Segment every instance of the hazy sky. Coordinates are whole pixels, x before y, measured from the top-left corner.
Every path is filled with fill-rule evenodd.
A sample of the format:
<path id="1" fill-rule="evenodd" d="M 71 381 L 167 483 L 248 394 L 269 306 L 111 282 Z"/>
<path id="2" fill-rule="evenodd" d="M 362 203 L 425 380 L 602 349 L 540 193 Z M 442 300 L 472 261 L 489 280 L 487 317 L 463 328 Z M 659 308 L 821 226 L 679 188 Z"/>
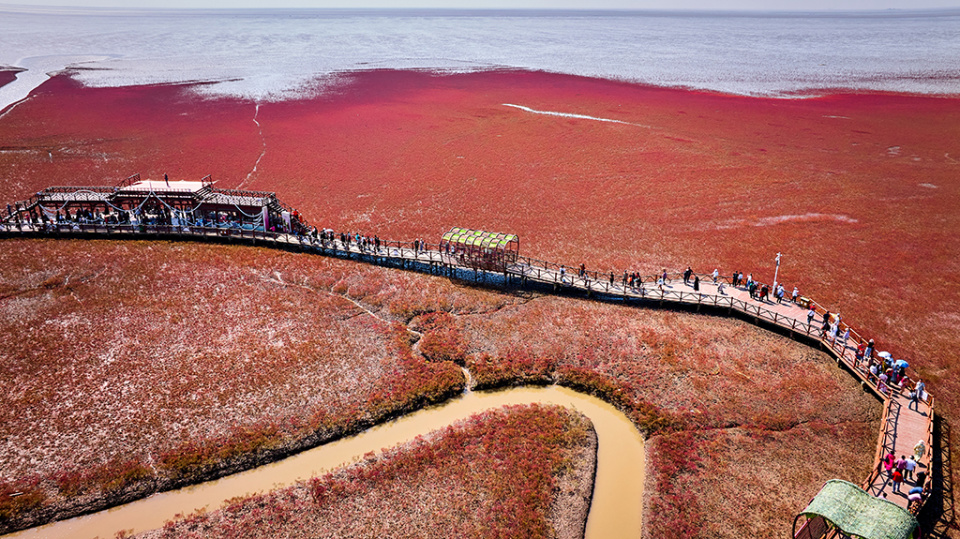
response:
<path id="1" fill-rule="evenodd" d="M 72 6 L 146 8 L 461 8 L 468 9 L 481 8 L 504 9 L 508 8 L 561 9 L 621 9 L 654 10 L 677 9 L 732 10 L 784 10 L 788 11 L 845 10 L 927 9 L 960 7 L 960 0 L 780 0 L 772 2 L 767 0 L 518 0 L 243 0 L 20 0 L 16 2 L 0 2 L 0 9 L 9 6 Z"/>

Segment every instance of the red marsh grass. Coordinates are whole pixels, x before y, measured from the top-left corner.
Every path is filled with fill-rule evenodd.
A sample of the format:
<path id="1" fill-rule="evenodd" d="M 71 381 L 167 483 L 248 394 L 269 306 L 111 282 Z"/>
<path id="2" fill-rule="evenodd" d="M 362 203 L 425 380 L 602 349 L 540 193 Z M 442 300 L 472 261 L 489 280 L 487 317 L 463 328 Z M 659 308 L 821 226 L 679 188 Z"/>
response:
<path id="1" fill-rule="evenodd" d="M 4 69 L 0 68 L 0 87 L 1 87 L 14 81 L 19 70 L 9 69 Z"/>
<path id="2" fill-rule="evenodd" d="M 4 339 L 22 344 L 1 353 L 5 389 L 0 395 L 6 450 L 2 466 L 5 482 L 42 494 L 48 507 L 80 504 L 134 491 L 157 479 L 162 486 L 199 479 L 224 466 L 230 469 L 253 465 L 276 450 L 315 442 L 460 389 L 463 380 L 455 361 L 466 363 L 482 386 L 560 382 L 613 401 L 652 437 L 687 429 L 745 428 L 787 430 L 805 422 L 866 424 L 873 431 L 880 408 L 824 356 L 793 342 L 736 321 L 527 294 L 507 294 L 464 286 L 446 279 L 320 257 L 233 246 L 135 242 L 6 240 L 0 260 Z M 806 444 L 855 444 L 848 450 L 870 454 L 861 445 L 828 430 L 803 439 Z M 802 459 L 780 463 L 805 478 L 816 465 Z M 842 477 L 856 481 L 866 470 L 844 466 Z M 651 449 L 651 466 L 670 455 Z"/>
<path id="3" fill-rule="evenodd" d="M 273 190 L 318 225 L 400 239 L 434 238 L 453 225 L 519 233 L 524 254 L 604 270 L 679 270 L 689 265 L 701 272 L 742 270 L 770 282 L 775 252 L 785 253 L 779 279 L 837 312 L 862 333 L 917 368 L 938 400 L 938 413 L 953 421 L 960 409 L 960 374 L 955 360 L 960 293 L 950 277 L 960 271 L 960 252 L 954 239 L 960 230 L 960 185 L 956 171 L 960 147 L 960 99 L 888 94 L 837 94 L 787 100 L 751 98 L 657 88 L 553 74 L 503 71 L 442 76 L 416 72 L 374 71 L 349 75 L 342 87 L 309 100 L 261 104 L 256 126 L 252 101 L 199 99 L 188 86 L 83 88 L 65 76 L 54 77 L 0 121 L 0 137 L 17 143 L 0 155 L 0 196 L 12 201 L 51 184 L 98 185 L 138 172 L 153 179 L 167 172 L 175 179 L 196 179 L 211 173 L 221 186 Z M 399 318 L 451 308 L 442 287 L 434 285 L 429 305 L 380 294 Z M 567 358 L 565 372 L 615 390 L 620 367 L 602 364 L 596 374 Z M 681 395 L 691 386 L 710 391 L 709 371 L 675 376 L 684 389 L 663 410 L 689 408 L 693 401 Z M 742 399 L 734 405 L 713 404 L 719 413 L 733 413 L 737 424 L 761 408 Z M 504 104 L 618 120 L 614 123 L 534 114 Z M 516 361 L 530 363 L 531 379 L 542 378 L 551 357 L 533 355 Z M 657 426 L 673 424 L 653 399 L 643 415 Z M 795 395 L 817 394 L 809 381 L 794 379 L 781 389 Z M 462 344 L 443 335 L 426 349 L 458 353 Z M 757 423 L 790 425 L 789 416 L 760 419 Z M 632 387 L 657 390 L 628 372 Z M 379 300 L 358 281 L 356 293 Z M 28 261 L 17 258 L 14 268 L 31 268 Z M 723 424 L 722 415 L 703 424 Z"/>

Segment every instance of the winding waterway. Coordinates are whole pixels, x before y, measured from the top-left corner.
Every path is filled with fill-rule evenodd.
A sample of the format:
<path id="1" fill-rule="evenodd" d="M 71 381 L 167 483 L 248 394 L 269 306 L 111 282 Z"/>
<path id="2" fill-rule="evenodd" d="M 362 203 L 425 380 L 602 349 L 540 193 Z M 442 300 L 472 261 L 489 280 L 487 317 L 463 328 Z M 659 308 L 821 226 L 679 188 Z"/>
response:
<path id="1" fill-rule="evenodd" d="M 560 405 L 577 410 L 593 422 L 598 438 L 597 472 L 586 532 L 587 538 L 635 538 L 640 536 L 645 454 L 642 436 L 629 419 L 611 405 L 599 399 L 557 386 L 518 388 L 492 392 L 469 392 L 444 404 L 427 408 L 370 429 L 357 435 L 327 444 L 274 463 L 206 483 L 160 494 L 108 510 L 39 527 L 8 535 L 6 539 L 113 537 L 120 530 L 139 532 L 160 527 L 178 514 L 188 514 L 200 508 L 217 509 L 227 499 L 283 487 L 357 461 L 366 453 L 401 444 L 477 413 L 507 405 L 536 403 Z"/>

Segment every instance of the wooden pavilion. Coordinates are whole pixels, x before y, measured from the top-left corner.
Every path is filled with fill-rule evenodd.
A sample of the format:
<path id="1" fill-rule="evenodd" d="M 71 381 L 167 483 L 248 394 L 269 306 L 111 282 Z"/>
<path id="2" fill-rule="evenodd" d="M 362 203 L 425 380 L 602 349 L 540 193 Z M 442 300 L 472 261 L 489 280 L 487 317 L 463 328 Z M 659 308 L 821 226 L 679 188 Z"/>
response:
<path id="1" fill-rule="evenodd" d="M 440 244 L 440 251 L 446 253 L 455 255 L 461 264 L 470 267 L 487 270 L 500 271 L 505 271 L 510 264 L 515 264 L 519 255 L 519 238 L 515 235 L 460 228 L 453 228 L 443 235 Z"/>
<path id="2" fill-rule="evenodd" d="M 843 480 L 833 479 L 827 481 L 807 507 L 794 519 L 793 534 L 794 539 L 848 538 L 857 539 L 918 539 L 920 532 L 916 518 L 903 508 L 890 501 L 873 496 L 854 484 Z"/>
<path id="3" fill-rule="evenodd" d="M 128 178 L 116 186 L 60 186 L 50 187 L 38 192 L 28 200 L 8 205 L 5 221 L 40 225 L 63 223 L 128 225 L 139 224 L 186 227 L 190 226 L 275 232 L 305 233 L 306 226 L 297 212 L 286 206 L 271 192 L 217 189 L 209 176 L 197 181 L 143 180 L 138 174 Z"/>

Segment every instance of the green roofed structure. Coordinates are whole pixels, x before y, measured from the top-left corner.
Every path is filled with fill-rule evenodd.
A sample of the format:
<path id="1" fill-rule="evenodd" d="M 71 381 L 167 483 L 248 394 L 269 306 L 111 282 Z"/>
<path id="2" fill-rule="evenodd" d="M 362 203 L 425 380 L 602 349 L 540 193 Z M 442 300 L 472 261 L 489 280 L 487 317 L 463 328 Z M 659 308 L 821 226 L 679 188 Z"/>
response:
<path id="1" fill-rule="evenodd" d="M 519 238 L 515 235 L 460 228 L 453 228 L 443 235 L 440 244 L 441 251 L 456 256 L 460 264 L 467 266 L 487 270 L 506 271 L 508 265 L 516 263 L 519 253 Z"/>
<path id="2" fill-rule="evenodd" d="M 793 527 L 793 538 L 798 539 L 820 539 L 824 537 L 848 537 L 856 539 L 918 539 L 920 531 L 917 520 L 907 511 L 892 502 L 875 497 L 852 483 L 836 479 L 827 481 L 813 500 L 795 519 Z"/>

